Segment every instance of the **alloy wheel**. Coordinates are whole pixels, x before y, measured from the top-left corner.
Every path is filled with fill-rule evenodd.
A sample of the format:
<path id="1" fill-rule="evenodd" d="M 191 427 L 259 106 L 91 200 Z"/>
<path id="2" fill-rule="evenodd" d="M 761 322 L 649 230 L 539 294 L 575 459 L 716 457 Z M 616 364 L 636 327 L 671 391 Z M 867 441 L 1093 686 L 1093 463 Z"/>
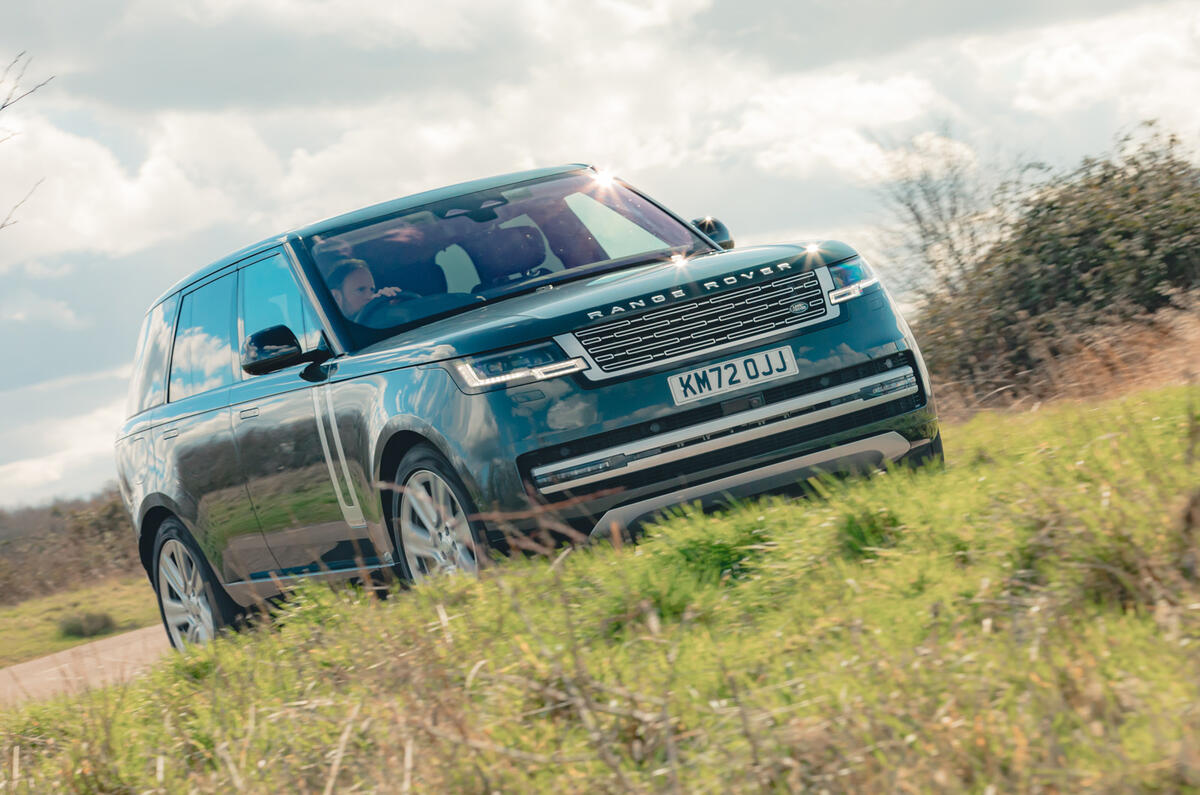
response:
<path id="1" fill-rule="evenodd" d="M 399 506 L 398 517 L 402 546 L 410 574 L 415 582 L 436 574 L 460 571 L 470 574 L 478 573 L 478 563 L 472 530 L 466 514 L 450 486 L 439 474 L 427 469 L 418 469 L 411 474 L 403 486 Z"/>
<path id="2" fill-rule="evenodd" d="M 166 625 L 174 646 L 179 649 L 188 644 L 203 644 L 215 637 L 215 625 L 212 606 L 204 575 L 199 562 L 188 548 L 177 539 L 168 539 L 160 549 L 158 563 L 158 592 Z"/>

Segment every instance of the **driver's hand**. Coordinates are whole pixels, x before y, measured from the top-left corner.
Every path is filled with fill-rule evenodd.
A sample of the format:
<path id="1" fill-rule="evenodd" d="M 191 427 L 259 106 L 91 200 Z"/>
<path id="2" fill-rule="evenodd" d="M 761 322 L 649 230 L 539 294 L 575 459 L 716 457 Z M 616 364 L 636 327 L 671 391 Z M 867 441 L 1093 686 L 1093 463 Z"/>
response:
<path id="1" fill-rule="evenodd" d="M 394 297 L 402 292 L 401 288 L 394 286 L 386 286 L 379 289 L 375 294 L 376 297 L 382 296 L 389 297 Z"/>

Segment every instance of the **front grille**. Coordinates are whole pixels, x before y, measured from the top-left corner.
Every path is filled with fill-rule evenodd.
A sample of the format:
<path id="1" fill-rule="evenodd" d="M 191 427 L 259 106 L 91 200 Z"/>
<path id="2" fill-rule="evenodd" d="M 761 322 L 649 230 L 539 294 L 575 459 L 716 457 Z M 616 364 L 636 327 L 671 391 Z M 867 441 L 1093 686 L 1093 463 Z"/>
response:
<path id="1" fill-rule="evenodd" d="M 575 332 L 575 337 L 599 367 L 606 372 L 618 372 L 632 367 L 665 360 L 747 338 L 784 330 L 824 316 L 828 308 L 815 272 L 809 271 L 762 284 L 726 291 L 703 298 L 679 303 L 631 317 L 605 323 Z"/>

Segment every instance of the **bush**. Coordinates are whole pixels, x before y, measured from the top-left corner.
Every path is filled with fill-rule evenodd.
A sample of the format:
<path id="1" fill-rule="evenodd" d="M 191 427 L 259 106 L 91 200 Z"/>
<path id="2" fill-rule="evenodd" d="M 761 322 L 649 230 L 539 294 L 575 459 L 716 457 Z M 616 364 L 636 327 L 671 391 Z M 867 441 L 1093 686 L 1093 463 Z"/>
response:
<path id="1" fill-rule="evenodd" d="M 59 631 L 64 637 L 81 638 L 93 637 L 111 632 L 116 626 L 114 621 L 108 613 L 92 613 L 88 612 L 65 617 L 59 621 Z"/>
<path id="2" fill-rule="evenodd" d="M 143 572 L 132 526 L 116 490 L 111 488 L 88 500 L 21 511 L 20 533 L 0 541 L 0 604 L 15 604 L 27 599 L 76 588 L 81 583 L 92 582 L 113 576 L 122 576 Z"/>
<path id="3" fill-rule="evenodd" d="M 1200 168 L 1186 156 L 1178 139 L 1151 129 L 1148 135 L 1121 137 L 1112 153 L 1084 159 L 1076 168 L 1015 192 L 1010 187 L 997 193 L 992 209 L 978 215 L 978 223 L 999 224 L 988 243 L 968 252 L 954 277 L 928 290 L 916 327 L 931 370 L 938 379 L 960 385 L 976 397 L 1000 390 L 1046 397 L 1062 390 L 1054 371 L 1056 362 L 1101 343 L 1093 330 L 1108 330 L 1099 337 L 1122 333 L 1125 325 L 1150 323 L 1153 313 L 1179 302 L 1183 294 L 1200 286 Z M 921 239 L 926 257 L 935 256 L 940 233 L 934 230 Z"/>

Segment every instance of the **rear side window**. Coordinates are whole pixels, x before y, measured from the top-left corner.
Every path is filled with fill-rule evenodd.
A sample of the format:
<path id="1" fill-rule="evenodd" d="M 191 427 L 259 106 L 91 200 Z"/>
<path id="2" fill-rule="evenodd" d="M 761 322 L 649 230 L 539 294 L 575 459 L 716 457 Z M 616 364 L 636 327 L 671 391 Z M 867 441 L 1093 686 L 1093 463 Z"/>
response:
<path id="1" fill-rule="evenodd" d="M 150 310 L 143 323 L 136 348 L 127 401 L 127 416 L 133 416 L 163 403 L 166 391 L 166 373 L 172 333 L 179 296 L 172 296 Z"/>
<path id="2" fill-rule="evenodd" d="M 242 337 L 278 325 L 285 325 L 295 333 L 304 351 L 314 350 L 319 343 L 320 332 L 312 311 L 304 299 L 293 273 L 282 254 L 277 254 L 267 259 L 253 264 L 242 270 Z"/>
<path id="3" fill-rule="evenodd" d="M 230 274 L 183 296 L 171 363 L 169 400 L 173 401 L 231 384 L 235 378 L 235 367 L 232 337 L 235 276 Z"/>

